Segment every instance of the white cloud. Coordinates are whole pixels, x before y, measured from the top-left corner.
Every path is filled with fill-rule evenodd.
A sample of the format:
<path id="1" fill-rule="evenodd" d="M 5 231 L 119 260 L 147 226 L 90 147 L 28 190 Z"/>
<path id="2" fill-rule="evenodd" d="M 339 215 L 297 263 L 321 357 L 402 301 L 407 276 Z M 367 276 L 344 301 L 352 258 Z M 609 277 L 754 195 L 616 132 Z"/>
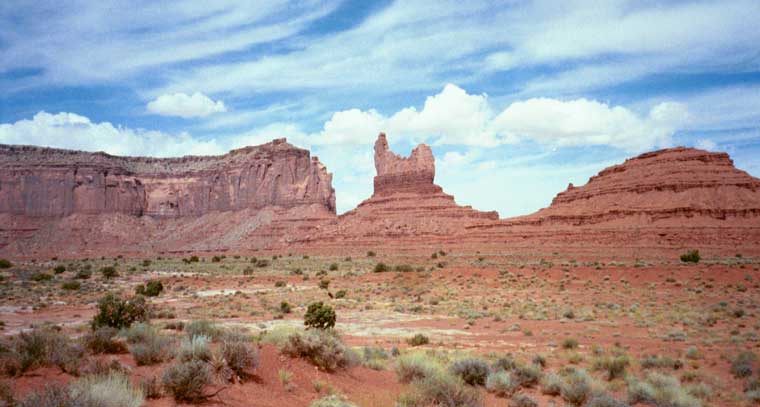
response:
<path id="1" fill-rule="evenodd" d="M 20 120 L 14 123 L 0 124 L 0 142 L 7 144 L 40 145 L 52 147 L 93 151 L 102 151 L 116 155 L 144 155 L 164 157 L 189 154 L 196 155 L 218 154 L 226 152 L 216 140 L 199 140 L 186 133 L 168 134 L 157 131 L 136 130 L 122 127 L 117 127 L 108 122 L 94 123 L 86 117 L 71 113 L 52 114 L 45 112 L 39 112 L 30 120 Z"/>
<path id="2" fill-rule="evenodd" d="M 448 83 L 440 93 L 427 98 L 421 110 L 411 107 L 402 109 L 387 118 L 374 110 L 364 111 L 353 109 L 335 113 L 315 140 L 315 144 L 371 145 L 379 131 L 384 131 L 396 139 L 406 139 L 412 144 L 423 142 L 446 145 L 493 147 L 502 144 L 511 144 L 526 140 L 554 146 L 606 145 L 631 151 L 639 151 L 659 146 L 669 146 L 672 134 L 688 123 L 689 114 L 685 105 L 674 102 L 663 102 L 652 107 L 648 115 L 643 117 L 622 106 L 613 106 L 593 100 L 581 99 L 566 101 L 547 98 L 537 98 L 514 102 L 495 117 L 486 95 L 471 95 L 455 85 Z"/>
<path id="3" fill-rule="evenodd" d="M 623 106 L 611 106 L 594 100 L 580 99 L 566 101 L 544 98 L 535 98 L 513 103 L 494 119 L 492 126 L 497 133 L 519 139 L 529 139 L 544 144 L 563 146 L 590 145 L 607 145 L 631 151 L 638 151 L 654 147 L 669 145 L 672 134 L 686 124 L 689 116 L 685 106 L 674 102 L 664 102 L 653 107 L 647 117 L 640 117 Z"/>
<path id="4" fill-rule="evenodd" d="M 147 109 L 154 113 L 165 116 L 177 116 L 185 118 L 200 117 L 204 117 L 214 113 L 226 112 L 227 108 L 222 101 L 214 101 L 202 93 L 197 92 L 191 95 L 183 93 L 165 94 L 158 97 L 147 104 Z"/>
<path id="5" fill-rule="evenodd" d="M 700 139 L 695 142 L 695 146 L 696 148 L 708 151 L 716 151 L 717 147 L 717 145 L 714 141 L 707 139 Z"/>

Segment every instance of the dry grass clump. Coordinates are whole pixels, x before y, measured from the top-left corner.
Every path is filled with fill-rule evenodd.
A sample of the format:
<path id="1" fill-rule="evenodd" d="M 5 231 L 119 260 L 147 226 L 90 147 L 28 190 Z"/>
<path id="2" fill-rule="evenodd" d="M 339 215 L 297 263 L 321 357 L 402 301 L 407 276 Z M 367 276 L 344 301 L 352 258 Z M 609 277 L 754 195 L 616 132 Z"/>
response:
<path id="1" fill-rule="evenodd" d="M 425 407 L 433 405 L 437 406 L 454 407 L 481 407 L 483 404 L 481 393 L 466 384 L 462 379 L 442 370 L 434 373 L 424 378 L 413 381 L 409 390 L 401 395 L 397 401 L 397 407 Z"/>
<path id="2" fill-rule="evenodd" d="M 104 376 L 89 376 L 79 380 L 71 385 L 70 392 L 73 399 L 85 406 L 110 407 L 141 407 L 144 401 L 144 394 L 141 388 L 133 386 L 129 378 L 122 374 L 116 373 L 112 373 Z"/>
<path id="3" fill-rule="evenodd" d="M 123 333 L 130 345 L 129 348 L 130 352 L 139 366 L 157 364 L 169 360 L 173 357 L 173 347 L 174 341 L 170 338 L 159 333 L 155 327 L 146 323 L 140 323 L 134 325 Z"/>
<path id="4" fill-rule="evenodd" d="M 165 371 L 162 380 L 163 387 L 176 401 L 185 402 L 198 402 L 207 398 L 207 394 L 203 392 L 212 380 L 212 375 L 208 363 L 198 360 L 193 360 L 172 365 Z"/>
<path id="5" fill-rule="evenodd" d="M 37 328 L 26 332 L 23 332 L 11 338 L 7 346 L 8 351 L 0 356 L 0 363 L 5 373 L 13 376 L 22 374 L 28 371 L 41 367 L 56 366 L 63 371 L 74 375 L 78 374 L 79 366 L 84 355 L 84 348 L 78 343 L 72 341 L 63 334 L 52 328 Z"/>
<path id="6" fill-rule="evenodd" d="M 681 385 L 680 381 L 675 377 L 659 373 L 650 373 L 645 380 L 630 380 L 628 384 L 628 401 L 633 404 L 640 403 L 654 406 L 683 407 L 700 407 L 703 405 L 701 401 L 687 392 Z"/>
<path id="7" fill-rule="evenodd" d="M 409 383 L 416 380 L 421 380 L 443 371 L 443 367 L 436 360 L 419 353 L 411 353 L 399 357 L 396 362 L 396 373 L 399 380 L 403 383 Z"/>
<path id="8" fill-rule="evenodd" d="M 309 407 L 357 407 L 356 405 L 347 401 L 342 397 L 338 395 L 330 395 L 315 401 L 310 404 Z"/>
<path id="9" fill-rule="evenodd" d="M 486 379 L 490 371 L 488 364 L 484 360 L 477 358 L 467 358 L 458 360 L 451 364 L 450 371 L 453 375 L 460 377 L 464 382 L 470 385 L 485 385 Z"/>
<path id="10" fill-rule="evenodd" d="M 335 332 L 331 330 L 314 329 L 303 332 L 296 332 L 290 335 L 282 347 L 281 352 L 289 356 L 305 358 L 313 364 L 327 371 L 333 371 L 337 369 L 349 367 L 357 364 L 359 360 L 358 356 L 349 348 L 343 343 Z"/>
<path id="11" fill-rule="evenodd" d="M 84 338 L 85 346 L 92 352 L 96 354 L 103 354 L 101 353 L 113 354 L 124 353 L 127 349 L 123 342 L 119 341 L 116 337 L 118 330 L 110 327 L 101 327 L 89 332 Z"/>

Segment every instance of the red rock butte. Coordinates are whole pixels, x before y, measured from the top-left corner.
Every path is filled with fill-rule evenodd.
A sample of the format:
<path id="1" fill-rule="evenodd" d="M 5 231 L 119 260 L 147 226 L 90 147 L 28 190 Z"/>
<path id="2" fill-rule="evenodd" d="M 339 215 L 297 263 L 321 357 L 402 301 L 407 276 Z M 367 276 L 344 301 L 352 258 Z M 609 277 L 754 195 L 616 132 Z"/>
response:
<path id="1" fill-rule="evenodd" d="M 736 168 L 727 154 L 680 147 L 646 153 L 601 171 L 581 187 L 570 186 L 555 197 L 550 206 L 530 215 L 500 220 L 496 212 L 483 212 L 458 204 L 435 183 L 435 159 L 429 146 L 420 144 L 405 158 L 390 151 L 385 134 L 380 134 L 375 144 L 374 194 L 349 212 L 336 217 L 332 177 L 315 156 L 280 139 L 258 146 L 238 149 L 222 156 L 169 158 L 119 157 L 105 154 L 37 147 L 0 145 L 0 254 L 8 257 L 49 255 L 74 256 L 108 253 L 164 253 L 274 251 L 350 252 L 360 250 L 414 251 L 441 248 L 536 254 L 561 251 L 598 256 L 656 257 L 665 252 L 694 248 L 718 255 L 738 253 L 760 254 L 760 180 Z"/>

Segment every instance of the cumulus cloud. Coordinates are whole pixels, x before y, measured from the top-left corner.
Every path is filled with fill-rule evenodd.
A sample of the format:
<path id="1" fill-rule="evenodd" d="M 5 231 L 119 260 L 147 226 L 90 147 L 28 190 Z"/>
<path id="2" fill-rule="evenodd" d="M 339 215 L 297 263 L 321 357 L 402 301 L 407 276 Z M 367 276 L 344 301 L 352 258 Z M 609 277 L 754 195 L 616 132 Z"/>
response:
<path id="1" fill-rule="evenodd" d="M 520 139 L 529 139 L 540 143 L 561 146 L 596 145 L 607 145 L 631 151 L 636 151 L 659 146 L 668 146 L 673 133 L 687 123 L 689 115 L 685 105 L 673 102 L 664 102 L 654 106 L 646 117 L 641 117 L 623 106 L 613 106 L 593 100 L 581 99 L 567 101 L 545 98 L 535 98 L 513 103 L 497 116 L 492 123 L 494 131 L 509 138 Z"/>
<path id="2" fill-rule="evenodd" d="M 389 116 L 383 116 L 374 110 L 364 111 L 353 109 L 335 113 L 315 140 L 319 144 L 371 144 L 379 131 L 384 131 L 395 137 L 408 139 L 412 143 L 424 141 L 436 144 L 489 147 L 517 143 L 524 140 L 553 146 L 606 145 L 630 151 L 637 151 L 670 144 L 671 135 L 689 121 L 690 115 L 685 105 L 674 102 L 663 102 L 653 106 L 647 115 L 641 116 L 623 106 L 612 106 L 595 100 L 579 99 L 566 101 L 547 98 L 535 98 L 512 103 L 496 116 L 486 95 L 472 95 L 454 84 L 447 84 L 440 93 L 427 98 L 421 110 L 411 107 L 405 108 Z"/>
<path id="3" fill-rule="evenodd" d="M 36 114 L 31 120 L 26 119 L 11 123 L 0 124 L 0 142 L 9 144 L 39 145 L 52 147 L 93 151 L 102 151 L 116 155 L 145 155 L 166 157 L 182 154 L 204 155 L 221 153 L 225 151 L 216 140 L 199 140 L 186 133 L 170 134 L 157 131 L 136 130 L 113 125 L 108 122 L 94 123 L 89 118 L 72 113 L 51 114 L 43 111 Z"/>
<path id="4" fill-rule="evenodd" d="M 205 117 L 214 113 L 225 112 L 227 111 L 226 107 L 222 101 L 214 101 L 202 93 L 197 92 L 191 95 L 183 93 L 163 94 L 147 104 L 147 109 L 154 113 L 165 116 L 177 116 L 185 118 L 200 117 Z"/>

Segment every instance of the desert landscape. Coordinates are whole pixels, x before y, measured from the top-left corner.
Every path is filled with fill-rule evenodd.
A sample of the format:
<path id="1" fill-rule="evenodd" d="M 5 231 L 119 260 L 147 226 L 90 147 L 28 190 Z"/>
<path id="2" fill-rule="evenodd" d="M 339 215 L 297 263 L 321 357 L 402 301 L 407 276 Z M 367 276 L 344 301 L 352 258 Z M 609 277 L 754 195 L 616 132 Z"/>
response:
<path id="1" fill-rule="evenodd" d="M 0 407 L 760 407 L 760 13 L 760 1 L 333 0 L 5 1 L 0 2 Z"/>
<path id="2" fill-rule="evenodd" d="M 272 405 L 444 406 L 551 405 L 606 406 L 641 405 L 667 406 L 750 405 L 760 399 L 756 368 L 760 211 L 760 181 L 735 168 L 728 155 L 680 147 L 647 153 L 605 170 L 581 187 L 568 186 L 548 207 L 529 216 L 500 219 L 497 214 L 460 206 L 435 183 L 435 161 L 430 147 L 422 144 L 406 158 L 389 151 L 386 135 L 380 133 L 375 144 L 374 194 L 355 209 L 336 217 L 331 175 L 316 157 L 281 140 L 220 156 L 161 160 L 5 145 L 2 150 L 3 265 L 1 295 L 3 392 L 7 405 L 78 405 L 76 395 L 98 398 L 103 388 L 118 405 L 251 405 Z"/>

